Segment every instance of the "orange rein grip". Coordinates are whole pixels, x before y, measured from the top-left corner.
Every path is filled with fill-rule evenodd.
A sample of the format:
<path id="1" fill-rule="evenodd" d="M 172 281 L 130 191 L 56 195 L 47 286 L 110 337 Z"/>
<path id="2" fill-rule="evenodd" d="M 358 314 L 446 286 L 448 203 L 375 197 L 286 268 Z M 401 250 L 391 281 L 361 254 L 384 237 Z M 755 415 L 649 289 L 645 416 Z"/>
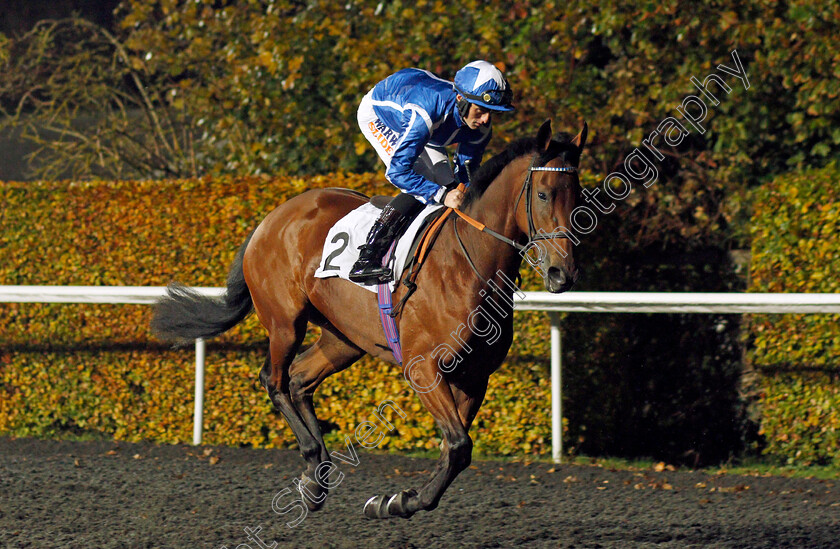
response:
<path id="1" fill-rule="evenodd" d="M 455 213 L 472 226 L 482 232 L 485 230 L 486 226 L 482 223 L 472 218 L 461 211 L 456 209 Z"/>
<path id="2" fill-rule="evenodd" d="M 457 209 L 448 208 L 429 228 L 425 233 L 427 236 L 420 247 L 419 253 L 417 253 L 418 263 L 422 263 L 426 255 L 429 246 L 434 236 L 439 230 L 450 214 L 453 211 L 465 221 L 478 230 L 483 232 L 486 227 L 484 224 L 474 219 Z M 466 190 L 466 186 L 461 182 L 457 188 L 463 192 Z"/>
<path id="3" fill-rule="evenodd" d="M 460 210 L 454 209 L 455 213 L 475 228 L 482 232 L 486 227 L 485 225 L 479 222 L 468 216 Z M 463 192 L 466 192 L 466 187 L 463 183 L 459 183 L 457 189 Z"/>

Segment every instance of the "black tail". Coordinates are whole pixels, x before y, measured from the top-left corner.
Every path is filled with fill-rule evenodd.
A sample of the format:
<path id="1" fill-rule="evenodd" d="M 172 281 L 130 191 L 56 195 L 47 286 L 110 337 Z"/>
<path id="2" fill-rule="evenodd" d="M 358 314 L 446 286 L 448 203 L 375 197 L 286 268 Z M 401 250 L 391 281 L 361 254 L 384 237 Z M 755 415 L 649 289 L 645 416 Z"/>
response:
<path id="1" fill-rule="evenodd" d="M 243 274 L 243 257 L 252 235 L 249 236 L 239 250 L 228 274 L 225 294 L 219 298 L 204 296 L 193 289 L 178 283 L 171 283 L 167 288 L 167 295 L 159 300 L 156 304 L 151 326 L 153 333 L 162 339 L 171 341 L 186 342 L 199 338 L 209 338 L 223 333 L 239 323 L 253 311 L 253 302 Z"/>

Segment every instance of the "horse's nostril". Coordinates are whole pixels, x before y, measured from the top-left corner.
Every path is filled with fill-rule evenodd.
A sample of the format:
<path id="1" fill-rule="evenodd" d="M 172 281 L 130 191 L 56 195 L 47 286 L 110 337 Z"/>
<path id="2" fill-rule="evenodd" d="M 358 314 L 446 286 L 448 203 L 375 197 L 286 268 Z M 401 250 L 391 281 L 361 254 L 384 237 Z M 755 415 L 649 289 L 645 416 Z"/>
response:
<path id="1" fill-rule="evenodd" d="M 546 289 L 551 292 L 558 293 L 569 290 L 576 283 L 578 272 L 576 271 L 572 275 L 567 269 L 560 267 L 562 268 L 550 267 L 547 273 L 545 281 Z"/>
<path id="2" fill-rule="evenodd" d="M 562 285 L 566 282 L 568 278 L 564 270 L 553 267 L 548 269 L 548 275 L 549 281 L 555 284 Z"/>

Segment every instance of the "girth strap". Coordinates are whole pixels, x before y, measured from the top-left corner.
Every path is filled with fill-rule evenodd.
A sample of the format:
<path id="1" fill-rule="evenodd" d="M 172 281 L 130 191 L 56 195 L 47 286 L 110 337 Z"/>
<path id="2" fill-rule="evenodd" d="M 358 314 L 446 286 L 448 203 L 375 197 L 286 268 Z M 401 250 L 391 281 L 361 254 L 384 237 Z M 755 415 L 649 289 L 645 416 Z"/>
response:
<path id="1" fill-rule="evenodd" d="M 392 310 L 392 296 L 388 281 L 378 285 L 377 292 L 378 298 L 380 319 L 387 342 L 397 363 L 402 366 L 402 353 L 398 328 L 395 319 L 391 314 Z M 383 259 L 383 265 L 387 265 L 395 249 L 396 243 L 394 241 Z"/>

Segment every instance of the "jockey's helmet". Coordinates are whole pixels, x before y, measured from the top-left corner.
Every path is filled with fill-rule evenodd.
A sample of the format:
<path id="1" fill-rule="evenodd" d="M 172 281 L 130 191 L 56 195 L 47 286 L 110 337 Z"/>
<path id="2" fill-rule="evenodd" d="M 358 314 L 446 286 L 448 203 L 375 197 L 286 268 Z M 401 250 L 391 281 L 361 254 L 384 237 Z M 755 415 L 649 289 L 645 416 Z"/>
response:
<path id="1" fill-rule="evenodd" d="M 470 104 L 475 104 L 494 111 L 510 111 L 514 109 L 512 103 L 513 95 L 509 84 L 500 70 L 489 62 L 482 60 L 477 60 L 466 65 L 456 73 L 454 81 L 454 90 L 464 98 L 458 105 L 461 115 L 466 117 Z"/>

